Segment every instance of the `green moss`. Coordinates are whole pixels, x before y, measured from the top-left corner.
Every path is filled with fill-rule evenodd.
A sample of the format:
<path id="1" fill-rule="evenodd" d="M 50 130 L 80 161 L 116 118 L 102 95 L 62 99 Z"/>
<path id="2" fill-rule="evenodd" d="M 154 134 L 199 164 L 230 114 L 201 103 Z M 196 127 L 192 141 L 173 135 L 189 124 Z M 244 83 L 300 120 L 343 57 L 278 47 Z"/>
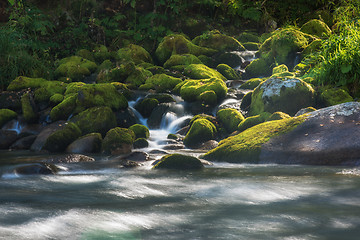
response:
<path id="1" fill-rule="evenodd" d="M 289 71 L 287 66 L 284 64 L 282 64 L 278 66 L 273 68 L 272 73 L 273 75 L 276 74 L 287 72 Z"/>
<path id="2" fill-rule="evenodd" d="M 159 105 L 159 101 L 157 99 L 153 98 L 145 98 L 145 99 L 140 102 L 140 103 L 135 106 L 136 110 L 140 112 L 140 113 L 143 117 L 148 118 L 151 114 L 154 108 Z"/>
<path id="3" fill-rule="evenodd" d="M 168 134 L 167 139 L 177 140 L 180 138 L 175 134 Z"/>
<path id="4" fill-rule="evenodd" d="M 61 152 L 65 150 L 67 146 L 81 136 L 81 132 L 79 128 L 78 128 L 76 124 L 70 122 L 66 122 L 64 127 L 56 131 L 49 136 L 46 141 L 43 147 L 43 149 L 47 150 L 51 152 Z"/>
<path id="5" fill-rule="evenodd" d="M 136 64 L 140 64 L 145 62 L 150 63 L 152 63 L 153 62 L 151 57 L 149 53 L 142 47 L 137 45 L 131 44 L 127 46 L 127 47 L 119 49 L 117 52 L 117 54 L 116 59 L 121 62 L 127 62 L 131 61 L 135 63 Z"/>
<path id="6" fill-rule="evenodd" d="M 97 77 L 96 81 L 99 83 L 121 82 L 125 82 L 125 81 L 135 70 L 135 64 L 132 62 L 127 62 L 125 63 L 120 65 L 115 68 L 113 68 L 109 70 L 104 70 L 100 71 Z"/>
<path id="7" fill-rule="evenodd" d="M 93 62 L 95 62 L 95 57 L 94 59 L 93 53 L 86 49 L 81 49 L 77 51 L 76 54 L 78 56 Z"/>
<path id="8" fill-rule="evenodd" d="M 238 125 L 244 120 L 244 116 L 238 111 L 234 109 L 230 108 L 226 108 L 228 109 L 222 109 L 217 112 L 216 116 L 219 121 L 225 128 L 228 133 L 231 133 L 237 130 Z"/>
<path id="9" fill-rule="evenodd" d="M 320 38 L 328 37 L 331 33 L 331 31 L 329 27 L 323 22 L 320 20 L 316 19 L 312 19 L 303 25 L 300 30 L 305 33 L 316 36 Z"/>
<path id="10" fill-rule="evenodd" d="M 251 163 L 257 163 L 259 160 L 259 155 L 261 150 L 261 146 L 273 137 L 290 131 L 300 124 L 305 121 L 305 116 L 299 116 L 301 117 L 290 118 L 282 119 L 284 120 L 271 121 L 260 124 L 246 130 L 237 135 L 228 138 L 221 141 L 218 147 L 210 151 L 204 155 L 204 158 L 211 161 L 220 161 L 242 163 L 246 162 Z"/>
<path id="11" fill-rule="evenodd" d="M 101 133 L 104 137 L 108 130 L 117 126 L 117 123 L 115 115 L 109 107 L 94 107 L 86 110 L 80 113 L 71 119 L 81 130 L 83 134 L 93 133 L 96 132 Z"/>
<path id="12" fill-rule="evenodd" d="M 201 64 L 191 64 L 184 69 L 184 75 L 185 75 L 190 78 L 194 79 L 198 79 L 217 78 L 221 79 L 224 81 L 228 80 L 222 75 L 222 74 L 215 70 L 210 68 L 205 65 Z"/>
<path id="13" fill-rule="evenodd" d="M 107 132 L 102 144 L 102 149 L 104 153 L 109 153 L 113 154 L 120 153 L 126 153 L 131 151 L 131 146 L 130 149 L 128 147 L 133 145 L 133 143 L 135 139 L 135 134 L 133 131 L 123 128 L 117 127 L 112 129 L 111 129 Z"/>
<path id="14" fill-rule="evenodd" d="M 270 76 L 271 74 L 271 65 L 273 64 L 266 59 L 262 58 L 258 58 L 258 59 L 253 60 L 250 64 L 246 66 L 245 71 L 245 76 L 243 77 L 250 78 L 259 77 L 263 77 Z"/>
<path id="15" fill-rule="evenodd" d="M 347 102 L 349 102 L 353 101 L 353 99 L 349 94 L 348 92 L 343 89 L 339 88 L 330 88 L 328 89 L 322 90 L 320 96 L 321 101 L 326 105 L 324 106 L 331 106 Z"/>
<path id="16" fill-rule="evenodd" d="M 261 45 L 259 43 L 253 42 L 245 42 L 247 43 L 243 43 L 243 45 L 247 50 L 252 51 L 258 51 Z"/>
<path id="17" fill-rule="evenodd" d="M 321 47 L 322 43 L 322 40 L 318 39 L 317 39 L 313 41 L 302 51 L 302 57 L 304 57 L 308 55 L 319 51 Z"/>
<path id="18" fill-rule="evenodd" d="M 35 111 L 32 103 L 30 97 L 31 99 L 30 93 L 26 93 L 21 97 L 22 111 L 23 115 L 26 122 L 31 123 L 33 123 L 37 121 L 38 119 L 38 115 Z"/>
<path id="19" fill-rule="evenodd" d="M 106 46 L 103 45 L 99 45 L 95 47 L 94 52 L 94 57 L 97 63 L 100 63 L 110 58 L 111 57 L 111 53 L 108 50 Z"/>
<path id="20" fill-rule="evenodd" d="M 247 118 L 243 121 L 237 126 L 237 130 L 241 132 L 247 129 L 264 122 L 268 119 L 271 114 L 266 112 L 265 112 L 258 115 L 252 116 Z"/>
<path id="21" fill-rule="evenodd" d="M 34 98 L 36 102 L 45 102 L 49 101 L 50 97 L 54 95 L 55 94 L 62 94 L 65 92 L 67 85 L 66 83 L 59 81 L 44 81 L 40 86 L 40 88 L 36 89 L 34 93 Z"/>
<path id="22" fill-rule="evenodd" d="M 240 107 L 243 111 L 248 111 L 250 107 L 251 103 L 252 93 L 254 92 L 249 92 L 246 94 L 245 95 L 242 100 Z"/>
<path id="23" fill-rule="evenodd" d="M 152 168 L 155 169 L 161 169 L 180 170 L 194 170 L 201 169 L 204 167 L 200 160 L 195 157 L 178 154 L 172 154 L 162 157 L 161 160 Z"/>
<path id="24" fill-rule="evenodd" d="M 125 81 L 125 82 L 133 87 L 138 87 L 146 82 L 146 80 L 152 76 L 153 76 L 151 72 L 141 67 L 136 67 L 134 71 L 129 76 Z"/>
<path id="25" fill-rule="evenodd" d="M 241 89 L 248 89 L 252 90 L 256 88 L 259 84 L 261 84 L 264 80 L 260 78 L 253 78 L 248 80 L 239 87 Z"/>
<path id="26" fill-rule="evenodd" d="M 102 84 L 88 84 L 81 86 L 78 92 L 78 97 L 76 103 L 77 107 L 76 112 L 80 112 L 88 108 L 98 106 L 105 106 L 109 107 L 115 111 L 120 109 L 124 109 L 128 107 L 128 103 L 126 98 L 120 93 L 117 90 L 113 85 L 108 83 Z"/>
<path id="27" fill-rule="evenodd" d="M 113 65 L 114 65 L 110 60 L 106 60 L 104 61 L 98 66 L 97 71 L 98 72 L 109 70 L 113 69 Z"/>
<path id="28" fill-rule="evenodd" d="M 226 64 L 219 64 L 216 68 L 218 72 L 222 74 L 226 79 L 231 80 L 240 79 L 240 75 L 232 68 Z"/>
<path id="29" fill-rule="evenodd" d="M 198 146 L 199 144 L 215 138 L 217 131 L 216 127 L 209 121 L 205 119 L 196 119 L 192 124 L 189 130 L 184 139 L 184 142 L 185 146 L 192 148 Z"/>
<path id="30" fill-rule="evenodd" d="M 150 134 L 149 129 L 145 126 L 140 124 L 136 124 L 131 126 L 130 125 L 129 130 L 131 130 L 135 133 L 136 139 L 139 138 L 145 138 L 145 139 L 149 138 Z"/>
<path id="31" fill-rule="evenodd" d="M 0 128 L 6 123 L 11 120 L 16 118 L 17 117 L 17 113 L 9 109 L 0 109 Z"/>
<path id="32" fill-rule="evenodd" d="M 189 65 L 192 64 L 202 64 L 202 62 L 195 56 L 191 54 L 183 54 L 181 55 L 177 54 L 173 54 L 164 64 L 164 68 L 169 68 L 180 65 L 184 66 L 184 67 Z"/>
<path id="33" fill-rule="evenodd" d="M 160 66 L 154 66 L 150 67 L 144 68 L 149 71 L 154 75 L 158 74 L 162 74 L 166 72 L 164 68 Z"/>
<path id="34" fill-rule="evenodd" d="M 77 94 L 73 94 L 64 99 L 64 100 L 53 108 L 50 113 L 50 118 L 53 122 L 59 120 L 67 120 L 69 117 L 74 111 L 76 107 L 76 104 Z"/>
<path id="35" fill-rule="evenodd" d="M 240 34 L 237 38 L 237 40 L 241 42 L 242 43 L 253 42 L 258 43 L 259 41 L 259 37 L 256 35 L 252 33 L 246 32 L 244 32 Z"/>
<path id="36" fill-rule="evenodd" d="M 270 117 L 266 120 L 268 121 L 279 120 L 287 118 L 291 118 L 290 117 L 288 114 L 281 112 L 274 112 L 274 113 L 270 115 Z"/>
<path id="37" fill-rule="evenodd" d="M 80 89 L 87 84 L 83 83 L 84 82 L 75 82 L 73 83 L 69 83 L 66 88 L 65 95 L 65 96 L 69 96 L 72 95 L 77 94 Z"/>
<path id="38" fill-rule="evenodd" d="M 180 90 L 180 94 L 182 98 L 186 101 L 190 102 L 195 101 L 197 100 L 199 95 L 204 92 L 213 90 L 216 94 L 217 98 L 218 101 L 222 99 L 226 96 L 227 90 L 226 84 L 225 84 L 223 80 L 216 78 L 210 78 L 212 79 L 192 80 L 185 80 L 183 85 L 181 86 Z"/>
<path id="39" fill-rule="evenodd" d="M 277 111 L 281 111 L 291 115 L 293 115 L 302 108 L 314 105 L 314 91 L 311 86 L 300 79 L 296 78 L 286 79 L 273 78 L 269 78 L 269 79 L 260 84 L 254 91 L 252 95 L 251 105 L 250 110 L 250 115 L 255 115 L 259 114 L 263 112 L 268 112 L 272 113 Z"/>
<path id="40" fill-rule="evenodd" d="M 211 31 L 195 38 L 194 38 L 192 42 L 197 45 L 208 48 L 223 52 L 224 51 L 244 51 L 245 49 L 243 45 L 237 40 L 235 38 L 219 33 L 221 32 L 215 31 Z"/>
<path id="41" fill-rule="evenodd" d="M 160 42 L 160 43 L 158 47 L 155 52 L 155 56 L 156 56 L 160 64 L 164 64 L 173 54 L 192 54 L 196 56 L 202 55 L 211 56 L 216 53 L 216 50 L 211 49 L 202 47 L 200 47 L 194 44 L 188 39 L 183 35 L 179 34 L 172 34 L 167 36 Z"/>
<path id="42" fill-rule="evenodd" d="M 164 74 L 156 74 L 146 79 L 145 84 L 149 89 L 153 89 L 157 91 L 155 92 L 163 92 L 172 91 L 176 85 L 183 81 L 179 78 L 177 78 Z"/>
<path id="43" fill-rule="evenodd" d="M 215 106 L 217 103 L 217 97 L 216 93 L 212 90 L 208 91 L 206 91 L 201 93 L 198 98 L 198 100 L 202 102 L 206 105 Z"/>
<path id="44" fill-rule="evenodd" d="M 218 121 L 217 121 L 216 117 L 210 115 L 204 114 L 199 114 L 197 115 L 196 115 L 190 120 L 189 125 L 191 126 L 194 122 L 195 121 L 199 119 L 205 119 L 209 121 L 217 128 L 219 127 Z"/>
<path id="45" fill-rule="evenodd" d="M 78 56 L 73 56 L 71 57 L 65 58 L 61 60 L 60 59 L 59 65 L 57 68 L 54 72 L 54 73 L 57 78 L 66 77 L 70 78 L 74 81 L 81 81 L 85 77 L 96 71 L 97 67 L 97 65 L 93 62 Z"/>
<path id="46" fill-rule="evenodd" d="M 42 78 L 32 78 L 21 76 L 19 76 L 10 83 L 7 89 L 9 91 L 17 91 L 23 89 L 29 89 L 27 88 L 35 89 L 41 87 L 41 86 L 46 80 Z"/>
<path id="47" fill-rule="evenodd" d="M 146 148 L 150 145 L 149 144 L 147 140 L 148 139 L 142 138 L 138 138 L 134 141 L 133 146 L 135 149 Z"/>
<path id="48" fill-rule="evenodd" d="M 49 100 L 50 100 L 51 104 L 56 105 L 60 103 L 64 100 L 64 96 L 61 94 L 57 93 L 53 95 L 52 95 Z"/>

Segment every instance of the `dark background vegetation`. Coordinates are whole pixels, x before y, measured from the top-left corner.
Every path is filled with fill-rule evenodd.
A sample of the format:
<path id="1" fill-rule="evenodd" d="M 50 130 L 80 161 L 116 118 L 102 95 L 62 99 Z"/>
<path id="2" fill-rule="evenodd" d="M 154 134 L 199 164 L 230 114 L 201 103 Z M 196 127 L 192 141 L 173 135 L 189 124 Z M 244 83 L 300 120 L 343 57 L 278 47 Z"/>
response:
<path id="1" fill-rule="evenodd" d="M 110 49 L 115 50 L 129 43 L 135 43 L 143 46 L 151 53 L 155 50 L 160 40 L 166 35 L 173 32 L 183 32 L 191 38 L 210 30 L 217 29 L 229 35 L 236 35 L 243 31 L 251 31 L 260 34 L 271 31 L 286 25 L 300 25 L 310 19 L 318 17 L 321 12 L 325 22 L 331 27 L 337 24 L 338 31 L 349 31 L 340 27 L 349 24 L 341 21 L 352 21 L 356 32 L 357 30 L 356 13 L 357 1 L 337 1 L 309 0 L 290 1 L 264 0 L 260 1 L 244 0 L 71 0 L 61 0 L 57 1 L 43 0 L 11 0 L 0 2 L 0 85 L 3 90 L 11 80 L 20 75 L 51 78 L 54 64 L 57 60 L 73 54 L 80 49 L 92 49 L 99 44 L 105 45 Z M 341 20 L 333 18 L 334 14 L 341 17 Z M 311 60 L 314 65 L 319 58 Z"/>

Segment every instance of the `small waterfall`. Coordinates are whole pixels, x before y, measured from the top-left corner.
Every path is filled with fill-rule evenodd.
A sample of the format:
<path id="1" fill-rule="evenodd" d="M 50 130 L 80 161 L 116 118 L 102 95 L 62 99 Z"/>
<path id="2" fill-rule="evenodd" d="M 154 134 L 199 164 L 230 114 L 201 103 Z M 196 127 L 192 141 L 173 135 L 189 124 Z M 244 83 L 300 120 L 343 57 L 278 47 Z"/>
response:
<path id="1" fill-rule="evenodd" d="M 148 127 L 147 123 L 147 119 L 142 116 L 134 107 L 137 102 L 141 99 L 143 98 L 141 97 L 138 98 L 134 101 L 129 101 L 128 104 L 129 107 L 139 121 L 139 123 L 143 125 Z"/>
<path id="2" fill-rule="evenodd" d="M 2 129 L 13 131 L 14 131 L 18 134 L 20 134 L 22 131 L 24 127 L 24 125 L 18 120 L 12 120 L 14 121 L 10 121 L 7 125 L 6 123 L 5 125 Z"/>

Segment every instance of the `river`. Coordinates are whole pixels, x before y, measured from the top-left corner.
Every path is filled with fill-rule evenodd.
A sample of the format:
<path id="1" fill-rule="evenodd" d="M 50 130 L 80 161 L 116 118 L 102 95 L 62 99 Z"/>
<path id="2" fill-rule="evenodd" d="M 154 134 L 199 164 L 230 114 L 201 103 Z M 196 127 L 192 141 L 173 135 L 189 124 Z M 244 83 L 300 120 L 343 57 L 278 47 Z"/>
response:
<path id="1" fill-rule="evenodd" d="M 139 168 L 133 169 L 123 169 L 105 157 L 97 156 L 95 163 L 76 163 L 60 165 L 64 168 L 58 175 L 44 175 L 22 176 L 12 173 L 12 169 L 19 164 L 30 161 L 42 161 L 50 156 L 31 153 L 4 152 L 0 153 L 0 239 L 160 239 L 324 239 L 360 239 L 360 168 L 277 165 L 253 165 L 217 163 L 200 171 L 180 172 L 157 170 L 152 170 L 150 162 Z"/>

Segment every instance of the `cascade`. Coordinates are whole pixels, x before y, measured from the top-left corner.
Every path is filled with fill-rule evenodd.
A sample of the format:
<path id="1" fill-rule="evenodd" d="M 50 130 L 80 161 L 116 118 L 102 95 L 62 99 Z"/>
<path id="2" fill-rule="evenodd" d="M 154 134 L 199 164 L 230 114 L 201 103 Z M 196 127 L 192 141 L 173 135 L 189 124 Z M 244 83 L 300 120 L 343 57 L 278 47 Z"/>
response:
<path id="1" fill-rule="evenodd" d="M 24 124 L 22 123 L 18 120 L 13 120 L 3 126 L 2 129 L 7 130 L 14 131 L 18 134 L 20 134 L 22 131 L 24 127 Z"/>

